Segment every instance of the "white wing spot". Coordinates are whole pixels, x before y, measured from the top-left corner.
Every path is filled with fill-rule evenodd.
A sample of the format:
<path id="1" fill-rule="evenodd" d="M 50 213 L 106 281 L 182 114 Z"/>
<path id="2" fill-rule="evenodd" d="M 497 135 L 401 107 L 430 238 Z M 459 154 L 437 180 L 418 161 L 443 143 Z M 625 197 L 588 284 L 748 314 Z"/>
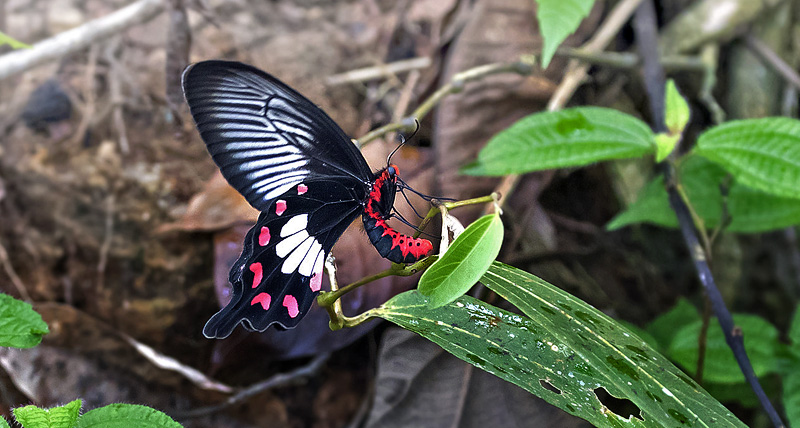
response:
<path id="1" fill-rule="evenodd" d="M 294 250 L 299 246 L 308 238 L 309 238 L 309 234 L 304 230 L 300 231 L 278 243 L 275 248 L 276 250 L 276 254 L 281 258 L 285 258 L 288 254 Z"/>
<path id="2" fill-rule="evenodd" d="M 292 235 L 305 229 L 307 225 L 308 218 L 308 214 L 301 214 L 293 217 L 287 221 L 281 229 L 280 233 L 280 237 L 284 238 L 290 235 Z"/>
<path id="3" fill-rule="evenodd" d="M 322 246 L 315 239 L 312 245 L 306 254 L 303 255 L 304 257 L 298 268 L 298 272 L 303 275 L 309 277 L 315 272 L 313 269 L 317 260 L 319 259 L 319 255 L 322 250 Z"/>
<path id="4" fill-rule="evenodd" d="M 297 271 L 312 246 L 317 243 L 314 237 L 308 236 L 302 243 L 291 252 L 282 265 L 281 272 L 287 274 Z"/>

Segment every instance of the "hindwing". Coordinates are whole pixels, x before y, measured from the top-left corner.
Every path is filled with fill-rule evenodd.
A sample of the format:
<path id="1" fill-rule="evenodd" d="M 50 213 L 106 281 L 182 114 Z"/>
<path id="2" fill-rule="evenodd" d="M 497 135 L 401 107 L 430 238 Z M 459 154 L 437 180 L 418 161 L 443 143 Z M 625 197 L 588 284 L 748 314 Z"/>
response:
<path id="1" fill-rule="evenodd" d="M 275 322 L 284 328 L 293 328 L 308 311 L 320 289 L 324 261 L 335 243 L 352 221 L 360 215 L 362 208 L 358 198 L 363 187 L 349 177 L 336 177 L 335 180 L 320 180 L 304 182 L 277 198 L 260 216 L 254 227 L 247 233 L 242 254 L 232 267 L 229 280 L 233 288 L 231 301 L 208 321 L 202 333 L 208 338 L 225 338 L 241 322 L 250 330 L 263 331 Z"/>

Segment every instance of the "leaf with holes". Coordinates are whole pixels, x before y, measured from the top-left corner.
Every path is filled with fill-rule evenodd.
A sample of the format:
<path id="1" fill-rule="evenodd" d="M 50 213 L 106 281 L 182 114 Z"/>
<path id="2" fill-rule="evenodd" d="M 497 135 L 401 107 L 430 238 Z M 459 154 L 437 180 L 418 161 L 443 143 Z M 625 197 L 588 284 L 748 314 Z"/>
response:
<path id="1" fill-rule="evenodd" d="M 432 308 L 441 306 L 453 301 L 465 293 L 478 281 L 498 255 L 503 239 L 503 226 L 499 214 L 490 214 L 482 217 L 471 224 L 462 232 L 445 253 L 428 269 L 424 272 L 419 281 L 419 292 L 429 297 L 429 301 Z"/>
<path id="2" fill-rule="evenodd" d="M 713 128 L 702 134 L 699 138 L 694 152 L 718 163 L 733 174 L 738 182 L 773 195 L 800 199 L 800 124 L 800 120 L 778 117 L 732 121 Z"/>
<path id="3" fill-rule="evenodd" d="M 527 272 L 495 262 L 481 280 L 483 284 L 518 308 L 535 323 L 531 328 L 547 339 L 546 344 L 536 355 L 540 355 L 548 349 L 570 363 L 573 370 L 567 373 L 556 373 L 559 383 L 548 377 L 548 381 L 562 391 L 566 389 L 586 394 L 601 386 L 614 397 L 628 399 L 640 409 L 643 421 L 631 418 L 647 426 L 745 426 L 723 406 L 659 353 L 608 316 L 575 297 Z M 584 401 L 575 401 L 580 406 L 588 404 Z M 506 350 L 512 339 L 503 343 Z M 580 372 L 580 381 L 575 377 Z"/>
<path id="4" fill-rule="evenodd" d="M 595 0 L 537 0 L 538 7 L 537 12 L 537 18 L 539 25 L 543 40 L 542 54 L 542 68 L 546 68 L 551 60 L 557 48 L 566 37 L 575 32 L 581 22 L 590 12 Z"/>
<path id="5" fill-rule="evenodd" d="M 742 423 L 666 359 L 605 315 L 561 290 L 529 274 L 495 262 L 481 280 L 525 312 L 535 314 L 532 318 L 502 310 L 468 296 L 462 296 L 454 302 L 433 310 L 429 308 L 427 298 L 415 291 L 400 294 L 373 311 L 375 315 L 426 337 L 457 357 L 521 387 L 569 413 L 584 419 L 599 427 L 621 427 L 726 426 L 745 427 Z M 616 397 L 630 400 L 640 408 L 641 415 L 616 414 L 597 395 L 606 391 Z"/>
<path id="6" fill-rule="evenodd" d="M 59 407 L 44 409 L 31 405 L 26 406 L 13 409 L 13 414 L 17 421 L 25 428 L 70 428 L 74 427 L 79 415 L 82 404 L 82 400 L 78 399 Z"/>
<path id="7" fill-rule="evenodd" d="M 157 410 L 141 405 L 119 403 L 115 403 L 89 411 L 80 418 L 75 428 L 127 428 L 131 427 L 142 428 L 181 428 L 182 426 L 167 415 Z"/>
<path id="8" fill-rule="evenodd" d="M 16 299 L 8 295 L 0 293 L 0 346 L 20 348 L 29 348 L 37 345 L 41 340 L 43 335 L 49 332 L 48 327 L 39 314 L 33 310 L 30 304 Z"/>
<path id="9" fill-rule="evenodd" d="M 595 107 L 579 107 L 560 111 L 535 113 L 520 120 L 492 138 L 479 154 L 477 161 L 463 168 L 461 172 L 472 175 L 485 175 L 494 176 L 525 173 L 540 170 L 587 165 L 598 161 L 639 157 L 656 151 L 653 133 L 645 123 L 634 117 L 612 109 Z"/>

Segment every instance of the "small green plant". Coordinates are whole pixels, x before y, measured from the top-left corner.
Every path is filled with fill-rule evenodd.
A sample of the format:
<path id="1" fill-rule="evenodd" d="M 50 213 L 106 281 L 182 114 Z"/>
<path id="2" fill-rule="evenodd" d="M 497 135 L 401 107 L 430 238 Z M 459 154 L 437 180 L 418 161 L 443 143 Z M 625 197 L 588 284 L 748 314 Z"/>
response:
<path id="1" fill-rule="evenodd" d="M 81 415 L 82 400 L 78 399 L 61 406 L 45 409 L 32 405 L 12 409 L 16 422 L 24 428 L 179 428 L 182 426 L 162 412 L 145 406 L 120 403 L 112 404 L 91 410 Z M 30 348 L 39 344 L 43 336 L 49 332 L 48 327 L 39 314 L 33 310 L 32 305 L 4 294 L 0 294 L 0 347 Z M 0 428 L 9 428 L 9 423 L 0 416 Z"/>

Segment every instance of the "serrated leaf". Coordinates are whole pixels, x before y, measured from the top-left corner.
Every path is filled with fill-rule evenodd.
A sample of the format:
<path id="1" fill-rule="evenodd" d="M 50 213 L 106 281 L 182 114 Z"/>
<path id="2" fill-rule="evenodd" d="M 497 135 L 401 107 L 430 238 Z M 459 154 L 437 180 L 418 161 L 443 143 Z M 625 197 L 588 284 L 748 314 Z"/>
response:
<path id="1" fill-rule="evenodd" d="M 733 174 L 737 182 L 772 195 L 793 198 L 800 198 L 800 135 L 800 121 L 788 118 L 777 117 L 769 118 L 732 121 L 710 129 L 699 137 L 695 152 L 721 165 Z"/>
<path id="2" fill-rule="evenodd" d="M 791 345 L 790 349 L 794 349 L 797 355 L 800 356 L 800 306 L 795 309 L 795 311 L 792 320 L 789 327 L 788 334 L 788 338 Z"/>
<path id="3" fill-rule="evenodd" d="M 778 330 L 771 324 L 758 316 L 738 314 L 733 316 L 735 323 L 742 328 L 744 335 L 744 341 L 747 352 L 757 376 L 761 376 L 774 372 L 776 368 L 775 356 L 778 345 Z M 720 383 L 737 383 L 746 381 L 739 368 L 715 318 L 713 317 L 707 336 L 703 376 L 706 381 Z M 668 349 L 668 355 L 688 372 L 693 374 L 696 370 L 698 354 L 698 339 L 701 327 L 703 321 L 695 321 L 677 331 Z"/>
<path id="4" fill-rule="evenodd" d="M 79 416 L 82 402 L 79 398 L 63 406 L 44 409 L 31 405 L 13 409 L 13 414 L 17 421 L 24 428 L 70 428 L 74 427 Z"/>
<path id="5" fill-rule="evenodd" d="M 726 229 L 731 232 L 756 233 L 779 229 L 800 223 L 800 200 L 796 199 L 779 197 L 749 188 L 735 181 L 730 187 L 727 202 L 728 214 L 730 221 Z M 716 164 L 698 156 L 688 156 L 677 169 L 682 186 L 693 208 L 708 229 L 718 226 L 721 217 L 723 199 L 719 188 L 727 174 Z M 677 227 L 677 219 L 669 204 L 662 177 L 657 177 L 645 186 L 635 202 L 611 220 L 605 227 L 609 230 L 614 230 L 630 224 L 645 222 L 673 228 Z"/>
<path id="6" fill-rule="evenodd" d="M 31 47 L 30 45 L 26 44 L 15 39 L 11 37 L 0 31 L 0 46 L 6 45 L 6 44 L 10 46 L 13 50 L 22 49 L 26 49 Z"/>
<path id="7" fill-rule="evenodd" d="M 681 135 L 689 121 L 690 117 L 690 112 L 688 104 L 677 89 L 674 80 L 670 79 L 667 81 L 665 97 L 665 122 L 667 127 L 671 134 L 677 136 Z"/>
<path id="8" fill-rule="evenodd" d="M 75 428 L 181 428 L 182 426 L 167 415 L 157 410 L 141 405 L 117 403 L 91 410 L 82 416 Z"/>
<path id="9" fill-rule="evenodd" d="M 674 135 L 662 133 L 654 135 L 654 140 L 657 148 L 656 155 L 656 162 L 661 162 L 668 157 L 670 153 L 674 150 L 680 140 L 680 135 Z"/>
<path id="10" fill-rule="evenodd" d="M 39 314 L 33 310 L 30 304 L 16 299 L 6 294 L 0 294 L 0 346 L 20 348 L 29 348 L 37 345 L 41 340 L 43 335 L 49 332 L 48 327 Z"/>
<path id="11" fill-rule="evenodd" d="M 503 239 L 503 226 L 499 214 L 490 214 L 482 217 L 471 224 L 463 231 L 444 254 L 428 269 L 424 272 L 419 281 L 419 291 L 424 295 L 428 296 L 432 308 L 438 307 L 450 303 L 465 293 L 478 281 L 498 255 Z"/>
<path id="12" fill-rule="evenodd" d="M 780 229 L 790 226 L 800 224 L 800 199 L 775 196 L 758 190 L 753 189 L 735 182 L 730 189 L 728 199 L 728 210 L 731 221 L 727 228 L 728 232 L 757 233 Z"/>
<path id="13" fill-rule="evenodd" d="M 542 56 L 542 68 L 547 68 L 557 48 L 567 36 L 575 32 L 582 20 L 589 15 L 595 0 L 537 0 L 537 18 L 543 39 Z"/>
<path id="14" fill-rule="evenodd" d="M 463 168 L 461 172 L 472 175 L 494 175 L 520 174 L 533 171 L 565 167 L 581 166 L 604 160 L 636 157 L 655 152 L 656 148 L 650 128 L 639 119 L 612 109 L 593 107 L 580 107 L 554 112 L 542 112 L 527 116 L 493 137 L 480 153 L 476 162 Z"/>
<path id="15" fill-rule="evenodd" d="M 6 420 L 6 419 L 1 416 L 0 417 L 0 428 L 11 428 Z"/>
<path id="16" fill-rule="evenodd" d="M 666 349 L 673 340 L 675 335 L 680 328 L 696 321 L 701 320 L 696 308 L 689 303 L 686 299 L 680 298 L 675 306 L 665 313 L 660 315 L 648 324 L 644 329 L 652 335 L 659 344 L 659 348 Z"/>
<path id="17" fill-rule="evenodd" d="M 681 184 L 695 212 L 704 220 L 706 227 L 713 227 L 717 225 L 722 213 L 722 197 L 720 193 L 719 185 L 727 173 L 717 165 L 707 160 L 697 156 L 690 156 L 681 163 L 678 169 L 678 176 Z M 614 230 L 629 224 L 645 222 L 668 227 L 677 227 L 677 218 L 671 208 L 663 181 L 663 177 L 659 176 L 645 186 L 636 201 L 624 211 L 613 218 L 605 227 L 609 230 Z"/>
<path id="18" fill-rule="evenodd" d="M 788 423 L 790 427 L 800 427 L 800 368 L 796 368 L 796 369 L 785 374 L 782 378 L 782 387 L 783 385 L 782 400 L 783 406 L 785 410 Z"/>

